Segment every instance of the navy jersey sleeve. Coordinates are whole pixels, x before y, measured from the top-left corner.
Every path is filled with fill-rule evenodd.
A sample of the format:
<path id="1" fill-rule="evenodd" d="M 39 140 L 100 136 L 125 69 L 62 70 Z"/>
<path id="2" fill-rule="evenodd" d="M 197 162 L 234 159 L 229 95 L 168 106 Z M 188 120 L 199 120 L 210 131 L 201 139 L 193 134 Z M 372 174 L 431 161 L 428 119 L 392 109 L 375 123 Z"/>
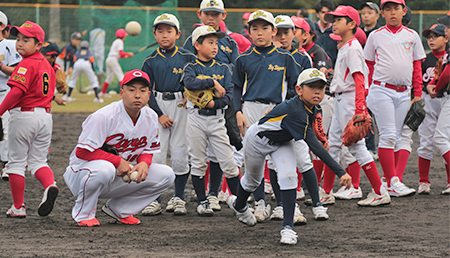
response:
<path id="1" fill-rule="evenodd" d="M 192 36 L 189 36 L 186 40 L 183 46 L 183 48 L 193 53 L 194 55 L 196 51 L 195 50 L 194 46 L 192 44 Z"/>
<path id="2" fill-rule="evenodd" d="M 243 87 L 245 80 L 245 73 L 244 69 L 242 65 L 242 59 L 240 58 L 236 61 L 236 65 L 233 71 L 232 79 L 233 89 L 233 101 L 234 107 L 236 112 L 241 111 L 242 107 L 242 95 Z"/>
<path id="3" fill-rule="evenodd" d="M 239 55 L 239 50 L 237 44 L 234 40 L 231 41 L 235 44 L 232 45 L 234 46 L 232 50 L 231 58 L 230 62 L 231 60 L 232 67 L 231 65 L 231 70 L 234 70 L 234 68 L 236 65 L 236 61 Z"/>
<path id="4" fill-rule="evenodd" d="M 153 73 L 151 67 L 151 63 L 149 59 L 146 59 L 144 62 L 142 67 L 141 70 L 147 73 L 149 76 L 151 84 L 151 92 L 153 89 L 154 78 Z M 148 104 L 158 115 L 158 117 L 162 116 L 163 114 L 157 103 L 153 91 L 152 94 L 150 96 Z"/>
<path id="5" fill-rule="evenodd" d="M 223 86 L 226 91 L 226 95 L 222 98 L 215 98 L 214 96 L 214 108 L 217 109 L 221 109 L 225 107 L 225 106 L 229 104 L 232 98 L 233 90 L 233 86 L 231 82 L 231 72 L 229 66 L 225 65 L 224 68 L 224 75 L 222 88 Z"/>
<path id="6" fill-rule="evenodd" d="M 289 55 L 286 59 L 286 80 L 288 85 L 287 90 L 287 94 L 286 98 L 289 99 L 298 94 L 295 91 L 295 87 L 297 83 L 298 76 L 301 72 L 303 69 L 299 63 L 297 63 L 292 55 Z"/>
<path id="7" fill-rule="evenodd" d="M 214 86 L 214 80 L 210 78 L 202 79 L 197 78 L 197 75 L 195 70 L 192 65 L 187 65 L 185 66 L 181 80 L 184 86 L 189 90 L 202 90 L 208 88 L 210 88 Z"/>

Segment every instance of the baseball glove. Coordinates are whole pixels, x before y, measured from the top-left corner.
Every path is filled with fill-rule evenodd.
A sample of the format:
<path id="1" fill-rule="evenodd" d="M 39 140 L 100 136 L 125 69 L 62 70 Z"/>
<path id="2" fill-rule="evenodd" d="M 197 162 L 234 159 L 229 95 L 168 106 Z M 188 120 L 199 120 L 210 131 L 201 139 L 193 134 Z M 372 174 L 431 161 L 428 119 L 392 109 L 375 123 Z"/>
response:
<path id="1" fill-rule="evenodd" d="M 424 119 L 426 114 L 425 110 L 424 109 L 424 102 L 425 101 L 421 100 L 413 103 L 410 108 L 405 118 L 404 123 L 406 125 L 414 131 L 416 131 Z"/>
<path id="2" fill-rule="evenodd" d="M 185 88 L 185 94 L 194 105 L 199 107 L 199 109 L 205 108 L 208 103 L 212 100 L 215 95 L 212 88 L 201 90 L 191 91 Z"/>
<path id="3" fill-rule="evenodd" d="M 441 56 L 441 59 L 440 57 L 436 63 L 435 69 L 434 71 L 435 75 L 434 77 L 437 82 L 442 72 L 443 68 L 443 59 Z"/>
<path id="4" fill-rule="evenodd" d="M 65 74 L 63 70 L 59 69 L 60 70 L 56 70 L 55 75 L 56 73 L 56 88 L 59 94 L 60 93 L 65 93 L 66 91 L 66 78 Z"/>
<path id="5" fill-rule="evenodd" d="M 110 146 L 105 143 L 104 143 L 102 147 L 100 149 L 104 151 L 115 155 L 119 155 L 119 152 L 114 147 Z"/>
<path id="6" fill-rule="evenodd" d="M 371 128 L 371 124 L 372 120 L 371 116 L 367 114 L 355 114 L 351 119 L 346 126 L 344 130 L 344 134 L 342 136 L 343 140 L 343 144 L 348 147 L 349 146 L 356 143 L 365 137 Z M 357 126 L 359 123 L 363 123 L 361 125 Z"/>
<path id="7" fill-rule="evenodd" d="M 313 122 L 311 126 L 317 138 L 322 144 L 324 148 L 328 151 L 329 151 L 328 137 L 327 136 L 325 132 L 324 132 L 322 120 L 322 115 L 321 113 L 317 113 Z"/>

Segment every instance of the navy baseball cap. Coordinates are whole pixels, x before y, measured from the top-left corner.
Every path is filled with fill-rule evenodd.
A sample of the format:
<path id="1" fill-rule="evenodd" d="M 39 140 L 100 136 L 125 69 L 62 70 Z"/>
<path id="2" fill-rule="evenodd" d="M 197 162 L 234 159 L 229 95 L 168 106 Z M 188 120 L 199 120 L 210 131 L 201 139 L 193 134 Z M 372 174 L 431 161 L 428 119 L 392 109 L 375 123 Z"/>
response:
<path id="1" fill-rule="evenodd" d="M 436 34 L 441 36 L 445 36 L 445 31 L 446 27 L 442 24 L 435 24 L 428 28 L 423 30 L 422 33 L 423 37 L 428 38 L 429 34 L 432 32 Z"/>
<path id="2" fill-rule="evenodd" d="M 71 34 L 71 39 L 81 39 L 82 37 L 81 33 L 79 32 L 75 32 Z"/>
<path id="3" fill-rule="evenodd" d="M 59 55 L 60 52 L 58 47 L 55 43 L 51 42 L 46 42 L 45 44 L 44 42 L 42 49 L 41 48 L 41 53 L 45 55 L 50 55 L 55 56 Z"/>
<path id="4" fill-rule="evenodd" d="M 314 22 L 310 19 L 308 18 L 304 18 L 304 21 L 306 21 L 310 27 L 310 31 L 315 31 L 315 26 Z"/>
<path id="5" fill-rule="evenodd" d="M 402 20 L 402 24 L 405 26 L 409 25 L 411 21 L 412 17 L 412 15 L 411 11 L 409 7 L 405 6 L 406 12 L 407 13 L 403 16 Z"/>
<path id="6" fill-rule="evenodd" d="M 125 74 L 124 77 L 121 82 L 120 85 L 122 87 L 130 82 L 130 81 L 134 80 L 138 80 L 143 82 L 148 86 L 150 87 L 150 79 L 147 73 L 144 72 L 138 69 L 137 69 L 130 71 Z"/>
<path id="7" fill-rule="evenodd" d="M 437 19 L 439 23 L 443 24 L 444 25 L 450 26 L 450 11 L 449 11 L 446 16 L 441 17 Z"/>

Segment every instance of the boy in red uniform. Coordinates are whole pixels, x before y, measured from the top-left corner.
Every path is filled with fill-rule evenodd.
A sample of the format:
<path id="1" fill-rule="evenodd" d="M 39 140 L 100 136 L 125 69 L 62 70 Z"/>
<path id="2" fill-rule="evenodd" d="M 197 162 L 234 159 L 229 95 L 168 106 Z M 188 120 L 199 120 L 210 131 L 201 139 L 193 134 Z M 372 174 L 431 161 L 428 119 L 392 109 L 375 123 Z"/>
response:
<path id="1" fill-rule="evenodd" d="M 11 30 L 11 35 L 17 36 L 16 50 L 24 58 L 15 68 L 8 83 L 11 89 L 7 96 L 0 106 L 0 115 L 9 110 L 11 115 L 8 133 L 9 137 L 9 161 L 6 167 L 6 172 L 9 176 L 9 180 L 14 204 L 6 213 L 7 217 L 16 218 L 26 218 L 26 210 L 24 202 L 25 178 L 26 165 L 33 176 L 39 180 L 45 189 L 43 198 L 38 209 L 39 216 L 47 216 L 52 210 L 59 191 L 54 181 L 53 171 L 48 167 L 46 155 L 51 141 L 52 127 L 51 104 L 55 89 L 55 72 L 51 65 L 40 52 L 45 36 L 43 29 L 36 23 L 27 21 L 20 27 L 14 26 Z"/>

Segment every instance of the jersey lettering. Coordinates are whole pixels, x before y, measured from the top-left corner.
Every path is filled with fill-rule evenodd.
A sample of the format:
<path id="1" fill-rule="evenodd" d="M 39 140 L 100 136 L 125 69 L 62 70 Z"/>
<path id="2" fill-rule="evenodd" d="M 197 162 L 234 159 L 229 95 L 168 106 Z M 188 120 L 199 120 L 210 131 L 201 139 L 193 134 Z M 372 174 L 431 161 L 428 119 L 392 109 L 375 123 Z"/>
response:
<path id="1" fill-rule="evenodd" d="M 274 71 L 280 71 L 284 70 L 284 67 L 281 67 L 277 65 L 273 66 L 272 64 L 269 64 L 268 70 L 272 71 L 276 70 Z"/>
<path id="2" fill-rule="evenodd" d="M 117 149 L 119 153 L 123 153 L 127 151 L 131 151 L 133 152 L 141 148 L 144 148 L 147 144 L 147 137 L 145 136 L 140 137 L 142 138 L 134 138 L 130 140 L 128 139 L 124 139 L 124 135 L 122 133 L 118 133 L 107 138 L 105 142 L 106 143 L 113 140 L 119 141 L 115 144 L 109 145 Z"/>
<path id="3" fill-rule="evenodd" d="M 49 76 L 47 72 L 44 72 L 42 78 L 42 86 L 43 84 L 42 89 L 43 95 L 46 96 L 48 94 L 49 90 Z"/>
<path id="4" fill-rule="evenodd" d="M 172 73 L 177 74 L 182 74 L 183 73 L 183 69 L 182 68 L 176 69 L 178 68 L 173 68 L 173 69 Z"/>
<path id="5" fill-rule="evenodd" d="M 423 75 L 423 80 L 424 82 L 428 82 L 434 78 L 435 72 L 434 74 L 435 67 L 428 67 Z"/>

